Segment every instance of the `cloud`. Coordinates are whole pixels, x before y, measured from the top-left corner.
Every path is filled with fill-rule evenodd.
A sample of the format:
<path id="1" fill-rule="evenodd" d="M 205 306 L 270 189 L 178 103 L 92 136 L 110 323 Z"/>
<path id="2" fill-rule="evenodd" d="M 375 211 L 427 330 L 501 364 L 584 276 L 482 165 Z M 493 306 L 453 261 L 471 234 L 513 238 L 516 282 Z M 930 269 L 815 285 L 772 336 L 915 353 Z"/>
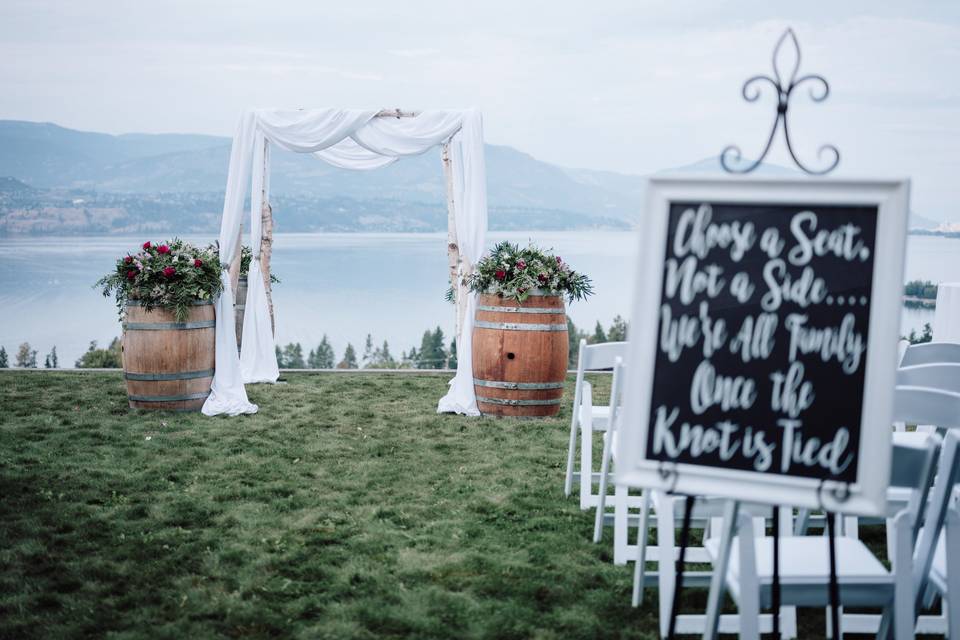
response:
<path id="1" fill-rule="evenodd" d="M 434 56 L 440 53 L 439 49 L 429 48 L 420 48 L 418 49 L 391 49 L 387 51 L 388 54 L 393 56 L 405 58 L 418 58 Z"/>

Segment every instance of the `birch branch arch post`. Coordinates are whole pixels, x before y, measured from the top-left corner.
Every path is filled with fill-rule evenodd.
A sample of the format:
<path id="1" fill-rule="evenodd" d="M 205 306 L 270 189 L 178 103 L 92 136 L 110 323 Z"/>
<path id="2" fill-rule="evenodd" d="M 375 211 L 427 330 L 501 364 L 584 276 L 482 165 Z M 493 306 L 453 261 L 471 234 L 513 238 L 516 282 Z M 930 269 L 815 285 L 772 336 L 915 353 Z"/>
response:
<path id="1" fill-rule="evenodd" d="M 275 324 L 270 284 L 273 220 L 269 197 L 271 143 L 289 151 L 310 154 L 334 166 L 345 169 L 370 170 L 384 167 L 405 156 L 421 154 L 440 145 L 448 214 L 447 257 L 454 302 L 458 365 L 448 393 L 439 401 L 437 411 L 479 415 L 472 383 L 471 345 L 476 298 L 463 284 L 464 277 L 472 272 L 483 251 L 487 224 L 486 178 L 481 114 L 476 109 L 412 111 L 326 108 L 306 110 L 261 109 L 243 112 L 233 142 L 219 241 L 224 290 L 217 302 L 217 361 L 212 390 L 202 411 L 207 415 L 252 413 L 258 410 L 247 398 L 243 383 L 275 382 L 279 375 L 275 353 Z M 250 193 L 249 228 L 252 253 L 239 356 L 234 326 L 234 302 L 242 238 L 243 204 Z"/>

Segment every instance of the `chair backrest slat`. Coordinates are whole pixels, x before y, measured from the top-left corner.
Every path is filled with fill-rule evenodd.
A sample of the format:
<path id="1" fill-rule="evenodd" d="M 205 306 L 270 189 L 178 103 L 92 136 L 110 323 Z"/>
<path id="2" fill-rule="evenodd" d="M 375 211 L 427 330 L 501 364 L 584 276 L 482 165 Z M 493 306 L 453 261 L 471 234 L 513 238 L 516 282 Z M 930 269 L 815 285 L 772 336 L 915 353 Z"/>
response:
<path id="1" fill-rule="evenodd" d="M 936 363 L 934 364 L 915 365 L 898 368 L 896 376 L 896 386 L 926 387 L 960 394 L 960 363 Z"/>
<path id="2" fill-rule="evenodd" d="M 612 369 L 617 358 L 625 358 L 627 342 L 609 342 L 600 344 L 586 345 L 581 345 L 580 354 L 581 362 L 578 363 L 578 369 L 589 370 L 597 370 Z"/>
<path id="3" fill-rule="evenodd" d="M 926 387 L 908 386 L 897 386 L 895 390 L 894 403 L 894 422 L 913 424 L 933 425 L 942 429 L 960 428 L 960 394 Z"/>
<path id="4" fill-rule="evenodd" d="M 910 345 L 906 350 L 900 363 L 902 367 L 924 364 L 945 363 L 960 363 L 960 344 L 948 342 L 929 342 L 929 343 Z"/>

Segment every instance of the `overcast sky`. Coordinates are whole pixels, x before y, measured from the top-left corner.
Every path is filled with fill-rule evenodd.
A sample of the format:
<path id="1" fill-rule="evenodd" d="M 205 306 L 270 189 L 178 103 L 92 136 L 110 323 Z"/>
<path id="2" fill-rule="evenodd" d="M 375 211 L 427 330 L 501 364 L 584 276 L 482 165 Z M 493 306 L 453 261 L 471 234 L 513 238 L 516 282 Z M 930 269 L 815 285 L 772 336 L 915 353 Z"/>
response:
<path id="1" fill-rule="evenodd" d="M 910 176 L 914 181 L 913 209 L 932 218 L 960 218 L 960 2 L 714 1 L 466 2 L 451 1 L 327 2 L 312 0 L 244 3 L 236 0 L 147 1 L 1 0 L 0 17 L 0 118 L 50 121 L 73 128 L 109 132 L 191 132 L 230 135 L 243 107 L 376 106 L 414 108 L 476 106 L 484 112 L 487 141 L 512 146 L 559 165 L 640 173 L 687 164 L 718 153 L 727 143 L 739 143 L 749 156 L 763 144 L 772 116 L 772 103 L 745 104 L 738 91 L 749 75 L 770 72 L 771 48 L 786 25 L 794 26 L 803 52 L 801 72 L 825 74 L 832 86 L 829 101 L 815 105 L 803 93 L 790 108 L 798 151 L 813 164 L 820 144 L 832 142 L 842 150 L 841 170 L 848 175 Z"/>

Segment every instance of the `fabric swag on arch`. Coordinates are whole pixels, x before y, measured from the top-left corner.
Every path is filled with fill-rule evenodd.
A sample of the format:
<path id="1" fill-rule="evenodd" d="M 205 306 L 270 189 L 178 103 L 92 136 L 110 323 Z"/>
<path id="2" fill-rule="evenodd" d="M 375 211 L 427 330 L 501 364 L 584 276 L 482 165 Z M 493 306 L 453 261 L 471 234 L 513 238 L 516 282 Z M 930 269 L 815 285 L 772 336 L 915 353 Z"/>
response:
<path id="1" fill-rule="evenodd" d="M 266 291 L 258 258 L 261 246 L 261 210 L 269 195 L 270 143 L 296 153 L 309 153 L 337 167 L 367 171 L 385 166 L 404 156 L 421 154 L 438 145 L 449 143 L 455 223 L 460 255 L 459 276 L 471 272 L 482 254 L 487 226 L 486 177 L 481 113 L 476 110 L 428 110 L 411 117 L 378 117 L 379 110 L 328 109 L 303 110 L 269 109 L 244 111 L 233 140 L 219 239 L 220 257 L 223 267 L 223 292 L 216 302 L 216 368 L 210 395 L 201 410 L 207 415 L 255 413 L 258 408 L 248 400 L 243 383 L 275 382 L 279 375 Z M 469 292 L 457 277 L 458 334 L 457 339 L 458 367 L 447 394 L 439 402 L 437 411 L 479 415 L 473 387 L 471 353 L 476 294 Z M 251 198 L 250 227 L 251 245 L 255 259 L 251 261 L 242 337 L 242 351 L 238 354 L 234 325 L 234 301 L 227 269 L 240 248 L 238 238 L 248 187 Z"/>

